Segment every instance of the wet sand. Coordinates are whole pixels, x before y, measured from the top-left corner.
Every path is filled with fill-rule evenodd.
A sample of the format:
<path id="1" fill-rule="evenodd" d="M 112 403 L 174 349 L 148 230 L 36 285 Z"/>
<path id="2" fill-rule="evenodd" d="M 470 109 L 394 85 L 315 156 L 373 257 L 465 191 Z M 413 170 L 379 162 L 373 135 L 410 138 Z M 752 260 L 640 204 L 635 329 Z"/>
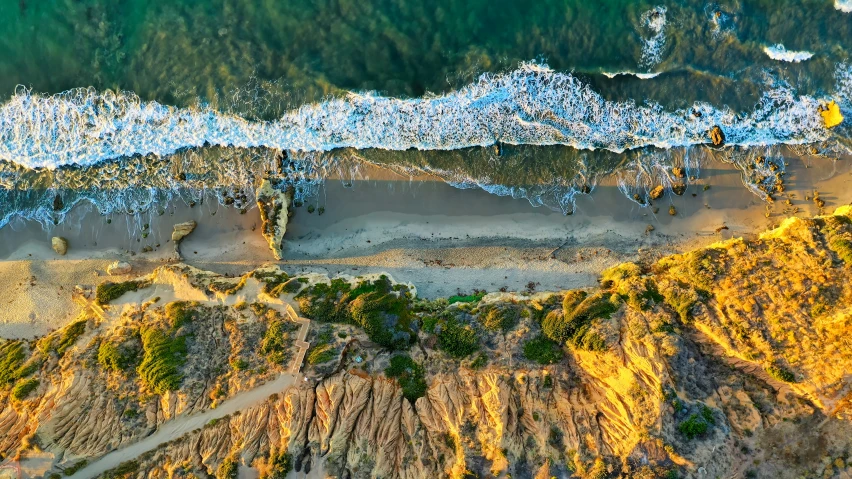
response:
<path id="1" fill-rule="evenodd" d="M 414 283 L 423 297 L 445 296 L 477 289 L 525 290 L 531 283 L 539 291 L 594 285 L 601 270 L 624 261 L 649 260 L 735 236 L 749 236 L 776 224 L 791 213 L 781 197 L 770 207 L 742 185 L 740 172 L 731 165 L 715 161 L 702 166 L 700 177 L 681 197 L 668 194 L 645 208 L 625 198 L 613 182 L 598 185 L 592 195 L 578 197 L 575 214 L 568 216 L 540 207 L 532 207 L 526 200 L 495 196 L 481 190 L 458 190 L 435 178 L 420 176 L 413 179 L 385 170 L 366 168 L 361 178 L 347 187 L 339 180 L 330 179 L 312 204 L 317 210 L 308 214 L 308 204 L 296 209 L 287 230 L 282 268 L 294 273 L 310 271 L 356 275 L 387 271 L 399 281 Z M 259 231 L 260 219 L 256 207 L 241 215 L 239 211 L 207 201 L 192 208 L 184 204 L 171 205 L 161 217 L 156 212 L 139 217 L 112 216 L 111 223 L 95 213 L 75 210 L 76 217 L 47 231 L 35 223 L 14 224 L 0 231 L 0 287 L 8 292 L 0 309 L 0 337 L 31 337 L 68 323 L 79 310 L 69 294 L 75 283 L 89 287 L 105 280 L 105 267 L 113 260 L 129 261 L 136 276 L 175 258 L 170 238 L 173 224 L 193 219 L 200 225 L 182 244 L 183 259 L 192 266 L 235 275 L 274 260 Z M 817 206 L 805 197 L 818 190 L 828 212 L 852 200 L 850 161 L 790 158 L 785 184 L 801 217 L 819 214 Z M 65 236 L 71 244 L 67 256 L 58 257 L 49 246 L 51 236 Z M 142 253 L 144 246 L 153 247 L 153 252 Z M 669 216 L 669 205 L 678 212 Z"/>

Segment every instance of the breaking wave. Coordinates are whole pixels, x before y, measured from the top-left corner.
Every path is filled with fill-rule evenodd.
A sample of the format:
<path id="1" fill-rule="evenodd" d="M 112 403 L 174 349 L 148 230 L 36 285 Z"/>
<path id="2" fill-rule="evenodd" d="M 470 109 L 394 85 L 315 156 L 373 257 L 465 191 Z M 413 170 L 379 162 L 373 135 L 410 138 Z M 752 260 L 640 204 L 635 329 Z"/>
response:
<path id="1" fill-rule="evenodd" d="M 70 165 L 86 166 L 133 155 L 168 155 L 184 149 L 203 146 L 264 147 L 273 149 L 310 152 L 328 151 L 340 148 L 402 150 L 446 150 L 498 144 L 565 145 L 581 149 L 604 149 L 616 152 L 648 146 L 663 148 L 707 143 L 707 131 L 716 124 L 724 130 L 728 143 L 745 146 L 808 143 L 825 140 L 829 135 L 817 110 L 822 100 L 808 96 L 799 96 L 791 89 L 783 86 L 767 90 L 752 111 L 740 112 L 699 102 L 686 109 L 666 110 L 658 104 L 609 101 L 571 74 L 554 72 L 544 65 L 528 63 L 509 73 L 482 75 L 477 82 L 448 94 L 417 99 L 398 99 L 364 93 L 304 106 L 270 122 L 255 122 L 209 109 L 182 109 L 142 100 L 132 93 L 98 92 L 92 89 L 78 89 L 47 97 L 22 89 L 0 108 L 0 159 L 28 168 L 54 168 Z"/>
<path id="2" fill-rule="evenodd" d="M 852 0 L 835 0 L 835 8 L 841 12 L 852 13 Z"/>
<path id="3" fill-rule="evenodd" d="M 642 27 L 650 31 L 651 36 L 647 38 L 643 38 L 643 44 L 642 53 L 639 65 L 644 68 L 649 68 L 659 63 L 666 43 L 665 26 L 666 28 L 666 7 L 658 6 L 645 12 L 641 17 Z"/>
<path id="4" fill-rule="evenodd" d="M 776 45 L 764 47 L 764 51 L 770 58 L 774 60 L 798 63 L 812 58 L 814 54 L 807 51 L 799 51 L 787 50 L 783 44 L 776 44 Z"/>

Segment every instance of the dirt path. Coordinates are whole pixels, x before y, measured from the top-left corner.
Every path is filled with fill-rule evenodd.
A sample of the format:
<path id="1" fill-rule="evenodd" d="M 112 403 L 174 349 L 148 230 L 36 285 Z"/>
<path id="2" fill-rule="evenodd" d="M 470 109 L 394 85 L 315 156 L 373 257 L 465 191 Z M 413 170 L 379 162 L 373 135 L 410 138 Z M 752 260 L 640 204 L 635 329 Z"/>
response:
<path id="1" fill-rule="evenodd" d="M 301 379 L 300 368 L 310 344 L 305 341 L 311 321 L 299 316 L 290 304 L 284 303 L 283 308 L 290 317 L 301 325 L 295 344 L 298 350 L 289 369 L 289 373 L 281 375 L 276 379 L 251 390 L 240 393 L 222 403 L 217 408 L 208 410 L 201 413 L 185 416 L 180 416 L 161 425 L 154 433 L 131 445 L 111 452 L 91 463 L 71 476 L 72 479 L 86 479 L 98 477 L 103 473 L 158 447 L 162 444 L 180 437 L 189 432 L 203 427 L 212 420 L 219 419 L 239 411 L 253 407 L 268 399 L 270 395 L 284 391 Z"/>

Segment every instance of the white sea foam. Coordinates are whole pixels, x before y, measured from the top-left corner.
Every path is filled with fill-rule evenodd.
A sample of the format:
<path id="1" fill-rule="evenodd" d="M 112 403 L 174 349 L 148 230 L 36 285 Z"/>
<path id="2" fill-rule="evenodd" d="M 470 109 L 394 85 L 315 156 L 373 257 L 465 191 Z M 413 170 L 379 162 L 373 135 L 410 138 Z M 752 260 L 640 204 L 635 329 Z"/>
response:
<path id="1" fill-rule="evenodd" d="M 306 151 L 326 151 L 342 147 L 363 148 L 443 150 L 496 144 L 567 145 L 582 149 L 606 149 L 616 152 L 647 146 L 661 147 L 686 146 L 707 142 L 707 131 L 716 124 L 724 130 L 729 144 L 743 145 L 798 144 L 823 140 L 829 136 L 817 111 L 820 99 L 795 95 L 791 89 L 775 88 L 765 93 L 753 111 L 741 113 L 699 102 L 688 109 L 667 111 L 657 104 L 608 101 L 571 74 L 557 73 L 542 65 L 526 64 L 506 74 L 485 74 L 475 83 L 449 94 L 419 99 L 397 99 L 359 93 L 300 108 L 273 122 L 253 122 L 211 110 L 180 109 L 142 100 L 130 93 L 97 92 L 91 89 L 79 89 L 47 97 L 20 90 L 0 110 L 0 158 L 30 168 L 54 168 L 65 165 L 85 165 L 138 154 L 167 155 L 181 149 L 206 145 L 273 148 Z"/>
<path id="2" fill-rule="evenodd" d="M 666 28 L 666 15 L 667 9 L 663 6 L 658 6 L 645 12 L 641 17 L 642 27 L 648 30 L 652 36 L 643 39 L 643 46 L 639 66 L 645 68 L 649 68 L 659 63 L 666 43 L 665 26 Z"/>
<path id="3" fill-rule="evenodd" d="M 793 62 L 797 63 L 812 58 L 814 54 L 807 51 L 799 51 L 787 50 L 783 44 L 776 44 L 776 45 L 764 47 L 764 51 L 771 59 L 780 61 Z"/>
<path id="4" fill-rule="evenodd" d="M 835 8 L 842 12 L 848 13 L 852 13 L 852 0 L 835 0 Z"/>
<path id="5" fill-rule="evenodd" d="M 640 79 L 651 79 L 659 76 L 662 72 L 646 73 L 641 73 L 626 71 L 621 71 L 619 72 L 602 72 L 603 75 L 611 79 L 616 77 L 620 75 L 627 76 L 634 76 Z"/>

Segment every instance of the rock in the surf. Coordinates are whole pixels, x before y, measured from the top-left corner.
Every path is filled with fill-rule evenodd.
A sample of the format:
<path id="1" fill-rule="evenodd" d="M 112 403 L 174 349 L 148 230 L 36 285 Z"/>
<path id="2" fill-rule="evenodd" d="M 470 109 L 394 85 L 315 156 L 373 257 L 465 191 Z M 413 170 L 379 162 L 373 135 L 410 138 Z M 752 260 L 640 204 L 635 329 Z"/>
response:
<path id="1" fill-rule="evenodd" d="M 278 190 L 275 184 L 268 179 L 264 179 L 256 192 L 257 203 L 259 208 L 262 222 L 261 232 L 269 244 L 275 258 L 280 260 L 282 256 L 283 245 L 282 244 L 289 217 L 289 207 L 292 200 L 292 189 Z"/>
<path id="2" fill-rule="evenodd" d="M 65 238 L 61 237 L 53 237 L 51 241 L 52 247 L 55 252 L 60 255 L 66 255 L 68 248 L 68 242 Z"/>
<path id="3" fill-rule="evenodd" d="M 662 185 L 658 185 L 650 191 L 649 196 L 652 200 L 656 200 L 662 197 L 664 193 L 665 189 Z"/>
<path id="4" fill-rule="evenodd" d="M 709 132 L 709 136 L 713 145 L 716 146 L 720 146 L 724 145 L 725 141 L 725 137 L 724 133 L 721 128 L 717 125 L 712 127 Z"/>
<path id="5" fill-rule="evenodd" d="M 833 101 L 832 101 L 826 105 L 819 107 L 819 111 L 824 121 L 827 128 L 831 128 L 841 124 L 844 118 L 841 113 L 838 105 Z"/>
<path id="6" fill-rule="evenodd" d="M 116 261 L 107 266 L 107 273 L 110 275 L 123 275 L 128 274 L 132 271 L 132 267 L 129 263 L 120 261 Z"/>

